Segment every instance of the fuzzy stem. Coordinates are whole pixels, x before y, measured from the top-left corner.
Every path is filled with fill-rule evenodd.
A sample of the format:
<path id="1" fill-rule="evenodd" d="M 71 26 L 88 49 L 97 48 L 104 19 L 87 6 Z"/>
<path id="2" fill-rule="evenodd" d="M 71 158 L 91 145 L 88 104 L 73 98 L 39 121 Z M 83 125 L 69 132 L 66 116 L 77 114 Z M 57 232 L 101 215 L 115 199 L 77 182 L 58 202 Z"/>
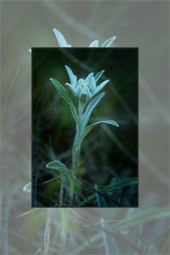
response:
<path id="1" fill-rule="evenodd" d="M 76 169 L 79 161 L 80 153 L 80 148 L 79 150 L 75 149 L 73 153 L 74 154 L 72 162 L 73 176 L 76 177 Z"/>
<path id="2" fill-rule="evenodd" d="M 79 161 L 80 155 L 81 147 L 80 145 L 78 149 L 77 146 L 77 141 L 81 135 L 82 130 L 81 129 L 81 124 L 83 111 L 84 107 L 81 101 L 79 99 L 78 114 L 78 120 L 76 124 L 76 132 L 73 145 L 72 154 L 72 166 L 73 176 L 76 177 L 76 169 Z"/>

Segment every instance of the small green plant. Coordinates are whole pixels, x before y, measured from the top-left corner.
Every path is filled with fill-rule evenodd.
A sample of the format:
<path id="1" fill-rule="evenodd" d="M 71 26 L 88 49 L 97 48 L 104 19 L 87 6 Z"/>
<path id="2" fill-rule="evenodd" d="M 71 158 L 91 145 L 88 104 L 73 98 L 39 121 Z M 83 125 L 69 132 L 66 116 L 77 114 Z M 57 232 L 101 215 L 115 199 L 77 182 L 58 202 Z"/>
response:
<path id="1" fill-rule="evenodd" d="M 73 72 L 69 66 L 65 65 L 70 81 L 70 83 L 66 83 L 66 85 L 70 90 L 76 99 L 75 103 L 70 96 L 67 91 L 56 79 L 50 78 L 50 80 L 54 86 L 70 107 L 72 115 L 76 125 L 76 131 L 73 144 L 72 151 L 72 164 L 70 169 L 65 165 L 61 161 L 57 160 L 50 162 L 46 165 L 47 168 L 60 171 L 64 175 L 71 171 L 71 176 L 81 184 L 77 178 L 77 174 L 76 170 L 79 163 L 81 148 L 84 139 L 95 126 L 102 124 L 108 124 L 114 126 L 119 127 L 119 125 L 116 121 L 112 120 L 102 120 L 95 122 L 91 124 L 88 124 L 90 117 L 92 113 L 95 108 L 99 103 L 106 93 L 101 91 L 110 80 L 106 80 L 98 84 L 99 80 L 104 72 L 104 70 L 100 71 L 96 75 L 92 72 L 85 78 L 81 78 L 77 79 L 77 77 Z M 63 196 L 63 187 L 60 190 L 60 195 Z"/>

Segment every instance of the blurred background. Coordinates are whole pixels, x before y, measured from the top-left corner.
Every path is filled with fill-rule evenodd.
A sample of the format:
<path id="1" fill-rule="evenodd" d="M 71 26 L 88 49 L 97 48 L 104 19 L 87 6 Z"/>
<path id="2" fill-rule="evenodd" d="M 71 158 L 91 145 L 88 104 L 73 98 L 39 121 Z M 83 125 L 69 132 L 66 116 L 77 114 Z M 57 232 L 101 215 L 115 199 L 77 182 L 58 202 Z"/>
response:
<path id="1" fill-rule="evenodd" d="M 32 48 L 32 134 L 33 138 L 32 151 L 32 164 L 34 183 L 33 189 L 46 194 L 44 205 L 50 206 L 47 191 L 52 190 L 52 197 L 57 192 L 53 180 L 46 188 L 46 193 L 43 183 L 50 179 L 49 172 L 45 167 L 48 162 L 62 157 L 62 161 L 70 168 L 71 164 L 71 150 L 75 133 L 75 124 L 70 112 L 69 106 L 65 103 L 49 80 L 50 77 L 56 79 L 65 87 L 75 103 L 78 103 L 68 88 L 65 83 L 70 81 L 64 65 L 67 64 L 79 78 L 85 78 L 91 72 L 97 73 L 104 69 L 105 72 L 98 83 L 99 85 L 103 80 L 110 79 L 110 81 L 103 90 L 107 93 L 96 109 L 90 123 L 103 119 L 111 119 L 116 120 L 121 127 L 117 128 L 106 125 L 102 125 L 91 132 L 89 136 L 84 140 L 80 162 L 82 162 L 77 170 L 77 175 L 87 181 L 90 185 L 106 186 L 110 184 L 110 180 L 119 181 L 129 177 L 137 177 L 138 173 L 138 69 L 138 48 L 73 48 L 69 49 L 51 48 Z M 133 184 L 113 192 L 112 197 L 122 206 L 137 206 L 138 202 L 138 190 L 133 179 Z M 126 107 L 123 107 L 117 95 L 120 95 Z M 89 203 L 88 206 L 96 207 L 96 203 Z M 107 206 L 114 206 L 111 201 Z M 87 190 L 83 196 L 88 196 Z M 92 195 L 95 191 L 89 191 Z M 39 193 L 39 200 L 41 201 L 41 196 Z M 118 198 L 116 192 L 120 193 Z M 39 184 L 39 189 L 35 186 Z M 81 193 L 84 193 L 82 188 Z M 83 197 L 80 201 L 83 202 Z"/>
<path id="2" fill-rule="evenodd" d="M 169 117 L 169 2 L 165 1 L 36 1 L 1 1 L 1 117 L 1 219 L 1 254 L 165 254 L 169 255 Z M 52 30 L 53 26 L 61 31 L 72 46 L 86 47 L 94 40 L 100 39 L 100 45 L 107 39 L 114 35 L 118 36 L 112 47 L 139 47 L 139 178 L 140 182 L 139 189 L 139 208 L 131 208 L 97 209 L 93 208 L 67 209 L 36 209 L 31 207 L 31 194 L 23 191 L 23 187 L 31 181 L 31 144 L 32 140 L 31 131 L 31 55 L 27 50 L 32 47 L 59 47 Z M 117 94 L 117 99 L 121 104 L 121 109 L 127 110 L 127 106 L 122 98 L 122 94 Z M 111 90 L 114 86 L 108 86 L 107 98 L 114 96 Z M 101 128 L 98 132 L 108 141 L 105 133 Z M 114 80 L 115 86 L 120 85 L 121 80 Z M 115 120 L 118 116 L 123 121 L 122 114 L 112 116 Z M 54 78 L 61 79 L 57 74 L 53 69 Z M 56 102 L 62 103 L 56 92 Z M 113 101 L 113 109 L 116 114 L 115 107 L 116 101 Z M 127 148 L 126 153 L 132 152 L 126 143 Z M 111 142 L 110 146 L 115 146 L 115 142 Z M 58 147 L 56 152 L 61 153 Z M 42 85 L 48 82 L 44 80 Z M 110 110 L 106 109 L 110 116 Z M 88 139 L 94 139 L 91 135 Z"/>

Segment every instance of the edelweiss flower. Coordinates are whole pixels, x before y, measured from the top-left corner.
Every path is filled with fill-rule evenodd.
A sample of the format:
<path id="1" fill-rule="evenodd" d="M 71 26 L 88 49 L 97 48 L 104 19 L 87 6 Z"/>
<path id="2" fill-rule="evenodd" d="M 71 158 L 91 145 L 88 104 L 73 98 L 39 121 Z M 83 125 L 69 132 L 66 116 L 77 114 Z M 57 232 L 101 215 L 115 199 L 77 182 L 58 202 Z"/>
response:
<path id="1" fill-rule="evenodd" d="M 60 47 L 71 47 L 71 45 L 67 43 L 67 42 L 62 33 L 58 30 L 54 28 L 53 31 Z M 109 47 L 116 38 L 116 36 L 114 36 L 110 38 L 104 42 L 101 46 L 102 47 Z M 90 47 L 99 47 L 99 41 L 97 40 L 93 41 L 89 46 Z"/>
<path id="2" fill-rule="evenodd" d="M 104 70 L 101 71 L 94 76 L 94 73 L 90 73 L 85 79 L 81 78 L 77 80 L 77 77 L 67 65 L 65 65 L 71 83 L 66 83 L 67 87 L 68 85 L 71 91 L 72 91 L 73 95 L 81 99 L 82 95 L 86 95 L 86 101 L 88 101 L 96 94 L 101 90 L 103 89 L 105 85 L 110 81 L 108 80 L 103 81 L 100 85 L 97 86 L 97 82 L 101 76 L 104 72 Z"/>

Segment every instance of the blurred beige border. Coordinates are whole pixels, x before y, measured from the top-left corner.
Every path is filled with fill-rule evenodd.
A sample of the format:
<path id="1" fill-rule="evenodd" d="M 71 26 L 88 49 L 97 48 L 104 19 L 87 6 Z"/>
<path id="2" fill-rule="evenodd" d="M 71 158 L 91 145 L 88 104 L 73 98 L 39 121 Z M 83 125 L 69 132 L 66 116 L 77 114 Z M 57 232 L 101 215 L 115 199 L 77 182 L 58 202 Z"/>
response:
<path id="1" fill-rule="evenodd" d="M 170 205 L 169 192 L 169 78 L 169 1 L 83 1 L 1 1 L 1 127 L 1 182 L 2 214 L 8 211 L 9 217 L 13 217 L 30 210 L 30 195 L 22 192 L 23 186 L 31 180 L 31 56 L 27 49 L 34 46 L 40 47 L 44 46 L 51 47 L 58 46 L 51 28 L 55 27 L 62 31 L 71 44 L 75 46 L 88 46 L 92 40 L 98 39 L 102 41 L 117 34 L 116 46 L 127 47 L 131 46 L 139 47 L 140 68 L 139 89 L 139 163 L 140 185 L 140 207 L 133 212 L 137 214 L 159 207 Z M 78 209 L 79 214 L 91 220 L 98 221 L 102 217 L 110 219 L 121 219 L 126 220 L 131 212 L 127 209 L 88 209 L 84 210 Z M 161 223 L 156 221 L 153 229 L 150 225 L 141 225 L 150 236 L 149 238 L 153 235 L 152 230 L 159 231 L 165 223 L 163 218 Z M 76 217 L 72 215 L 67 217 Z"/>

